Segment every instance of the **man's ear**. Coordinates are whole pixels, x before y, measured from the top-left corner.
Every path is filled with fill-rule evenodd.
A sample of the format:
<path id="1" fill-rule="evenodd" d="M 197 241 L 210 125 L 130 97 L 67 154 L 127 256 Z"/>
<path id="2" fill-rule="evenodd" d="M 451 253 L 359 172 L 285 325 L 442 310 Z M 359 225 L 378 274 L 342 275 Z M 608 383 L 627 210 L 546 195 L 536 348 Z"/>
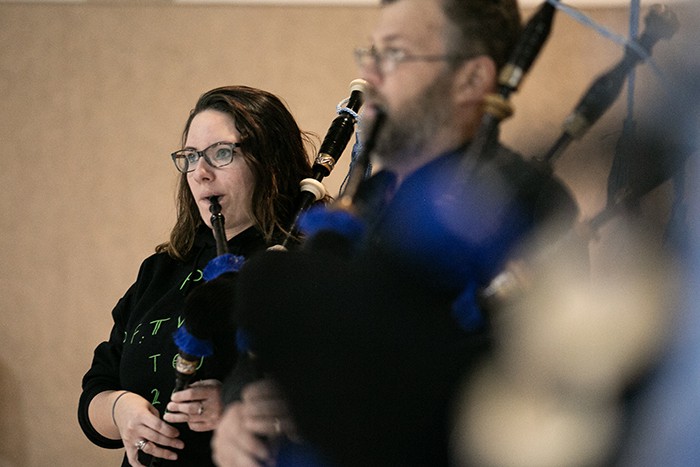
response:
<path id="1" fill-rule="evenodd" d="M 455 78 L 453 91 L 456 101 L 462 103 L 482 103 L 484 95 L 494 91 L 496 85 L 497 71 L 496 65 L 491 57 L 484 55 L 480 55 L 461 64 L 455 71 Z"/>

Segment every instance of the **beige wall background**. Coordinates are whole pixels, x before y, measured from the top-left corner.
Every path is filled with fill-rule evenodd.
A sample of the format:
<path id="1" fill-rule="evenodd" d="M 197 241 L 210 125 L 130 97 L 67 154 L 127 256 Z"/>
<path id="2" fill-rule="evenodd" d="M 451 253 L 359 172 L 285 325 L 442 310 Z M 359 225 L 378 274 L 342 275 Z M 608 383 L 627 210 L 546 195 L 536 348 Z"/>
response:
<path id="1" fill-rule="evenodd" d="M 85 439 L 77 425 L 76 410 L 81 378 L 91 362 L 93 348 L 109 334 L 111 308 L 135 278 L 139 264 L 168 233 L 174 219 L 174 188 L 176 173 L 168 156 L 177 147 L 186 116 L 200 94 L 216 86 L 237 83 L 264 88 L 284 97 L 302 127 L 323 137 L 356 72 L 352 57 L 353 47 L 365 44 L 378 9 L 370 6 L 231 6 L 175 5 L 165 1 L 135 2 L 110 0 L 75 4 L 35 3 L 0 3 L 0 255 L 0 466 L 72 466 L 117 465 L 122 453 L 96 448 Z M 516 115 L 502 125 L 505 141 L 528 156 L 551 145 L 559 134 L 560 125 L 594 77 L 622 57 L 621 48 L 559 12 L 550 41 L 515 99 Z M 621 128 L 625 102 L 622 98 L 585 139 L 573 146 L 555 166 L 580 203 L 584 218 L 602 208 L 610 157 Z M 628 8 L 585 9 L 593 19 L 622 36 L 627 35 Z M 639 89 L 654 89 L 659 81 L 643 66 L 636 75 Z M 327 182 L 335 194 L 348 163 L 348 154 Z M 673 44 L 660 42 L 653 54 L 661 61 L 673 59 Z"/>

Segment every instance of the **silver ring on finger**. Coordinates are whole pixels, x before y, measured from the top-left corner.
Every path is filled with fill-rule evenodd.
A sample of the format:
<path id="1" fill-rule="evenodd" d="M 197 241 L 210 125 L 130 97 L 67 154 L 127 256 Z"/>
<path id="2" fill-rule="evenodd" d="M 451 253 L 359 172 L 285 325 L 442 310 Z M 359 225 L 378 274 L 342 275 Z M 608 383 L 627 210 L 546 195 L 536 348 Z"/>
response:
<path id="1" fill-rule="evenodd" d="M 135 443 L 135 446 L 137 450 L 142 451 L 148 442 L 148 441 L 144 439 L 140 439 L 139 441 Z"/>
<path id="2" fill-rule="evenodd" d="M 203 402 L 200 401 L 199 404 L 200 404 L 199 407 L 197 414 L 201 416 L 204 412 L 204 407 Z"/>

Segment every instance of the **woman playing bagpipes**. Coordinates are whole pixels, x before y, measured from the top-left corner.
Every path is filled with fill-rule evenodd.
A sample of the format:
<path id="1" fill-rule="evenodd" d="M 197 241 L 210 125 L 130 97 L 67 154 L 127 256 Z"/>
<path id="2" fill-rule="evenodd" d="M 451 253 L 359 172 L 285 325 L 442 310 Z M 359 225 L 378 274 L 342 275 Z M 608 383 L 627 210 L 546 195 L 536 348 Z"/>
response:
<path id="1" fill-rule="evenodd" d="M 196 377 L 186 389 L 173 393 L 175 382 L 174 362 L 179 351 L 172 336 L 186 323 L 184 317 L 187 296 L 206 280 L 205 266 L 218 255 L 209 210 L 217 202 L 225 221 L 224 228 L 227 251 L 241 261 L 289 236 L 284 226 L 291 225 L 299 192 L 299 181 L 311 175 L 311 166 L 306 150 L 307 136 L 299 127 L 283 102 L 268 92 L 244 86 L 231 86 L 211 90 L 201 96 L 186 122 L 181 149 L 171 155 L 180 176 L 177 192 L 177 219 L 167 242 L 156 247 L 156 252 L 143 262 L 135 282 L 118 302 L 112 313 L 114 323 L 108 339 L 96 347 L 92 364 L 83 379 L 78 416 L 83 431 L 92 442 L 103 448 L 125 448 L 124 465 L 140 466 L 153 461 L 165 465 L 212 465 L 210 442 L 212 430 L 217 426 L 222 412 L 221 382 L 236 363 L 235 326 L 230 316 L 225 318 L 211 331 L 215 347 L 213 357 L 202 357 L 197 365 Z"/>

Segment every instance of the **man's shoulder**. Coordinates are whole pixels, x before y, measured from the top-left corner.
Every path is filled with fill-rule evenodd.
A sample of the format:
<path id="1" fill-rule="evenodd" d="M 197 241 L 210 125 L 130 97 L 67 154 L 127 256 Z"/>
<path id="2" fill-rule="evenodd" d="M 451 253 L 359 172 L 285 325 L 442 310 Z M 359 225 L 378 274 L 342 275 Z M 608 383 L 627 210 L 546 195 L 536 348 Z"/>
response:
<path id="1" fill-rule="evenodd" d="M 528 159 L 504 145 L 499 145 L 494 157 L 494 161 L 505 180 L 512 185 L 518 197 L 533 209 L 533 215 L 536 221 L 544 221 L 555 216 L 561 221 L 573 223 L 578 215 L 578 207 L 573 195 L 565 183 L 550 171 L 533 161 Z"/>

